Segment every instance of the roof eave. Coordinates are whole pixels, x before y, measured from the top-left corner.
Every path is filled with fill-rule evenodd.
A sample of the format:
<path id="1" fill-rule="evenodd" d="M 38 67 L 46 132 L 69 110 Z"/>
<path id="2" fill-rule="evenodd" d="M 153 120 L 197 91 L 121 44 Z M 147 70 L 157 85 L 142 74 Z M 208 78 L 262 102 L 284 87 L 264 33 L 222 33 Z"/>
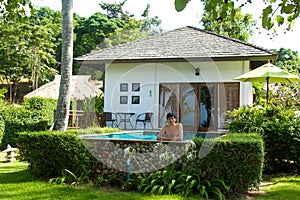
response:
<path id="1" fill-rule="evenodd" d="M 258 61 L 275 60 L 276 58 L 276 54 L 271 55 L 270 54 L 266 55 L 262 55 L 244 56 L 226 56 L 212 57 L 197 57 L 171 58 L 139 58 L 119 59 L 103 59 L 95 60 L 97 59 L 91 60 L 79 59 L 75 59 L 76 61 L 89 65 L 97 64 L 97 65 L 101 64 L 120 63 L 144 63 L 165 62 L 197 62 L 218 61 Z"/>

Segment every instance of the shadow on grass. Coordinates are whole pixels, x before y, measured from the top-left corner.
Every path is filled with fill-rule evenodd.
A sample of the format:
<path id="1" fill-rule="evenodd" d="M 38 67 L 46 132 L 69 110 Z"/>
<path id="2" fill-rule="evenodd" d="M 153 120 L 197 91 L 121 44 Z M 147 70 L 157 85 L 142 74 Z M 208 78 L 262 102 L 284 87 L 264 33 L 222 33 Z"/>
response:
<path id="1" fill-rule="evenodd" d="M 0 184 L 5 183 L 21 183 L 33 181 L 34 179 L 33 175 L 26 169 L 21 171 L 5 173 L 1 173 L 2 168 L 0 171 Z"/>

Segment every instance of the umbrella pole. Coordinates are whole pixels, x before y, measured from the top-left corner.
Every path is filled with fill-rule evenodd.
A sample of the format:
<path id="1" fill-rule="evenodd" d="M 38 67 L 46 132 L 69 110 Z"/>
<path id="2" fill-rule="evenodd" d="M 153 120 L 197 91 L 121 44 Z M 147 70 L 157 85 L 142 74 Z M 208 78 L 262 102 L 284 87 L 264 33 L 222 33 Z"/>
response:
<path id="1" fill-rule="evenodd" d="M 269 77 L 266 78 L 267 83 L 267 87 L 266 100 L 266 104 L 268 104 L 268 100 L 269 86 Z"/>

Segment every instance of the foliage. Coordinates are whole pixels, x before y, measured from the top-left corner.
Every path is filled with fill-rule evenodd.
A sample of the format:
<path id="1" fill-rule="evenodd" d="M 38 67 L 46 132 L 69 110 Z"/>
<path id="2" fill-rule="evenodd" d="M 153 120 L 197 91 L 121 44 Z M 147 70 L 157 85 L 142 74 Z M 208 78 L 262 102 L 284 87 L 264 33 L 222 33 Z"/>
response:
<path id="1" fill-rule="evenodd" d="M 131 187 L 146 193 L 165 194 L 171 193 L 185 196 L 189 196 L 196 193 L 201 196 L 207 196 L 215 195 L 220 199 L 222 195 L 226 194 L 228 189 L 225 184 L 230 186 L 231 192 L 245 192 L 250 187 L 257 187 L 261 179 L 263 156 L 263 147 L 261 138 L 256 135 L 250 135 L 232 134 L 223 137 L 217 141 L 212 140 L 194 139 L 197 145 L 195 150 L 189 150 L 186 155 L 166 168 L 150 174 L 137 174 L 135 179 L 130 179 L 134 182 L 125 183 L 125 176 L 115 176 L 111 174 L 111 170 L 101 170 L 101 165 L 86 149 L 78 137 L 78 132 L 74 131 L 60 132 L 43 131 L 45 132 L 26 132 L 18 133 L 18 144 L 20 149 L 21 157 L 30 163 L 29 169 L 38 177 L 48 178 L 59 177 L 52 180 L 59 183 L 66 181 L 66 176 L 71 177 L 65 173 L 61 178 L 62 170 L 66 169 L 72 173 L 73 180 L 82 179 L 88 174 L 89 179 L 101 185 L 109 184 L 109 186 L 123 185 L 125 187 Z M 215 145 L 207 156 L 201 157 L 203 150 L 211 145 Z M 194 154 L 191 157 L 190 153 Z"/>
<path id="2" fill-rule="evenodd" d="M 290 30 L 294 24 L 294 20 L 298 18 L 300 13 L 299 1 L 272 0 L 272 1 L 265 2 L 266 6 L 263 10 L 261 15 L 262 19 L 262 24 L 263 28 L 269 30 L 274 27 L 275 22 L 279 26 L 286 25 L 288 30 Z M 208 0 L 206 4 L 204 9 L 212 14 L 213 19 L 211 20 L 216 21 L 219 19 L 223 19 L 227 16 L 233 19 L 236 14 L 234 9 L 228 16 L 228 11 L 235 7 L 235 0 L 218 1 L 220 0 Z M 184 10 L 187 4 L 191 0 L 175 0 L 175 9 L 179 12 Z M 245 0 L 238 2 L 241 7 L 253 2 L 250 0 Z M 215 8 L 220 8 L 221 12 Z"/>
<path id="3" fill-rule="evenodd" d="M 143 30 L 147 32 L 150 35 L 154 35 L 162 32 L 162 29 L 160 28 L 161 20 L 156 16 L 152 18 L 149 17 L 150 10 L 150 6 L 151 5 L 147 4 L 146 8 L 143 13 L 142 16 L 143 17 L 142 21 L 143 23 L 141 28 L 142 32 Z"/>
<path id="4" fill-rule="evenodd" d="M 265 111 L 264 107 L 258 106 L 250 106 L 249 105 L 241 107 L 238 109 L 228 113 L 228 115 L 231 121 L 230 121 L 228 125 L 227 124 L 228 128 L 231 132 L 244 133 L 263 133 L 264 130 L 262 126 L 265 120 L 263 114 Z"/>
<path id="5" fill-rule="evenodd" d="M 0 50 L 1 66 L 0 75 L 3 76 L 9 87 L 10 102 L 13 103 L 18 88 L 18 84 L 25 78 L 31 79 L 33 89 L 37 89 L 39 80 L 43 81 L 48 80 L 47 76 L 55 75 L 58 72 L 49 66 L 54 66 L 55 60 L 55 54 L 54 49 L 56 46 L 55 34 L 53 25 L 49 21 L 49 19 L 39 18 L 37 22 L 35 17 L 29 19 L 21 22 L 16 19 L 14 20 L 5 21 L 0 17 L 1 30 L 0 39 L 1 46 Z"/>
<path id="6" fill-rule="evenodd" d="M 57 11 L 54 11 L 48 8 L 41 8 L 35 11 L 30 17 L 30 24 L 34 24 L 32 31 L 32 37 L 31 41 L 29 45 L 31 49 L 31 77 L 32 85 L 33 89 L 37 89 L 39 82 L 43 83 L 48 82 L 55 75 L 59 73 L 56 69 L 57 64 L 56 57 L 56 52 L 58 47 L 61 42 L 61 13 Z"/>
<path id="7" fill-rule="evenodd" d="M 224 11 L 221 7 L 217 6 L 213 11 L 214 12 L 210 12 L 213 10 L 204 10 L 203 16 L 201 20 L 205 30 L 208 30 L 213 32 L 216 33 L 247 42 L 250 36 L 253 34 L 252 27 L 256 25 L 256 22 L 252 19 L 252 15 L 248 14 L 245 14 L 245 15 L 241 12 L 241 8 L 236 8 L 229 6 L 228 5 L 228 10 Z M 217 11 L 219 16 L 221 16 L 220 19 L 214 20 L 214 18 L 216 14 Z M 210 2 L 206 0 L 202 0 L 205 5 Z"/>
<path id="8" fill-rule="evenodd" d="M 0 116 L 3 120 L 4 128 L 4 134 L 3 139 L 1 145 L 1 149 L 5 148 L 8 143 L 12 146 L 16 146 L 16 133 L 20 131 L 31 131 L 46 130 L 52 125 L 53 121 L 53 110 L 55 109 L 57 101 L 53 99 L 35 97 L 31 98 L 25 100 L 24 105 L 20 106 L 6 104 L 0 107 Z"/>
<path id="9" fill-rule="evenodd" d="M 195 168 L 199 170 L 197 174 L 202 174 L 205 179 L 212 180 L 223 180 L 226 185 L 230 187 L 230 192 L 236 192 L 243 193 L 247 192 L 249 188 L 254 188 L 258 189 L 261 180 L 264 160 L 264 147 L 262 139 L 258 134 L 251 134 L 247 135 L 243 134 L 235 134 L 231 133 L 219 139 L 217 143 L 214 142 L 207 139 L 200 145 L 202 141 L 195 141 L 197 145 L 197 150 L 200 151 L 199 155 L 204 154 L 205 156 L 206 149 L 211 149 L 208 155 L 198 160 L 195 164 Z"/>
<path id="10" fill-rule="evenodd" d="M 26 132 L 18 133 L 18 146 L 20 150 L 20 154 L 22 158 L 30 163 L 29 168 L 32 173 L 37 177 L 49 178 L 58 177 L 61 175 L 62 170 L 67 169 L 73 173 L 77 176 L 85 172 L 87 173 L 90 170 L 94 170 L 97 165 L 97 161 L 87 150 L 83 145 L 78 137 L 75 131 L 64 132 L 52 131 L 46 131 L 42 132 Z"/>
<path id="11" fill-rule="evenodd" d="M 179 170 L 176 170 L 176 166 L 177 165 L 173 164 L 161 170 L 148 174 L 139 174 L 135 181 L 138 186 L 137 187 L 138 192 L 149 194 L 157 194 L 162 195 L 169 194 L 179 194 L 182 196 L 187 197 L 193 195 L 198 195 L 207 199 L 211 196 L 214 196 L 221 200 L 225 198 L 224 193 L 227 193 L 229 189 L 222 180 L 216 180 L 211 182 L 207 179 L 203 179 L 200 174 L 197 173 L 187 166 Z"/>
<path id="12" fill-rule="evenodd" d="M 257 106 L 252 107 L 246 106 L 232 112 L 229 115 L 232 120 L 228 126 L 230 131 L 247 133 L 256 132 L 260 133 L 263 137 L 265 145 L 265 173 L 291 172 L 295 171 L 299 171 L 300 163 L 299 157 L 300 151 L 300 119 L 293 107 L 286 107 L 283 105 L 273 105 L 271 104 L 264 108 Z"/>
<path id="13" fill-rule="evenodd" d="M 85 171 L 79 176 L 77 176 L 73 173 L 67 169 L 63 169 L 65 170 L 62 170 L 62 177 L 52 178 L 49 181 L 49 183 L 53 183 L 60 184 L 70 183 L 72 185 L 77 185 L 85 183 L 89 181 L 89 177 L 88 176 L 91 171 Z"/>
<path id="14" fill-rule="evenodd" d="M 296 73 L 300 72 L 300 68 L 298 52 L 297 51 L 293 51 L 290 49 L 280 48 L 277 52 L 278 56 L 276 64 L 279 67 L 288 71 L 292 73 Z"/>
<path id="15" fill-rule="evenodd" d="M 90 99 L 87 99 L 83 101 L 83 107 L 80 109 L 84 111 L 84 123 L 83 127 L 89 127 L 97 125 L 99 125 L 99 122 L 97 118 L 99 115 L 99 113 L 102 113 L 104 108 L 104 96 L 102 95 L 98 95 L 100 96 L 95 96 Z"/>
<path id="16" fill-rule="evenodd" d="M 4 0 L 0 0 L 0 12 L 3 17 L 8 20 L 13 18 L 26 19 L 28 12 L 28 8 L 32 11 L 34 11 L 33 5 L 32 5 L 31 1 L 23 0 L 12 0 L 8 1 Z"/>
<path id="17" fill-rule="evenodd" d="M 97 134 L 108 133 L 119 132 L 120 130 L 119 128 L 105 127 L 100 127 L 97 126 L 93 127 L 89 127 L 82 129 L 77 129 L 78 134 L 82 135 L 91 134 Z"/>
<path id="18" fill-rule="evenodd" d="M 256 134 L 230 134 L 220 138 L 218 141 L 209 139 L 205 140 L 198 138 L 193 138 L 197 148 L 193 150 L 189 149 L 184 157 L 168 166 L 151 173 L 138 174 L 136 179 L 133 179 L 133 183 L 139 192 L 151 194 L 179 194 L 183 196 L 198 195 L 207 198 L 213 196 L 218 199 L 222 199 L 224 195 L 228 193 L 230 185 L 230 192 L 247 192 L 249 188 L 258 188 L 262 175 L 263 159 L 263 147 L 262 138 Z"/>

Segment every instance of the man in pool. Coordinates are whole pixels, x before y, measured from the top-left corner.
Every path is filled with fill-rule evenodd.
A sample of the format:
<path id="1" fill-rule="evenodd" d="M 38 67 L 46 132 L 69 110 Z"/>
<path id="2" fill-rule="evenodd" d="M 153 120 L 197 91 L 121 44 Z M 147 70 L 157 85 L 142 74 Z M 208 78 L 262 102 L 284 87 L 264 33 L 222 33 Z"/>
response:
<path id="1" fill-rule="evenodd" d="M 176 123 L 176 118 L 174 114 L 168 112 L 167 117 L 168 124 L 164 125 L 160 132 L 159 133 L 157 137 L 157 140 L 176 141 L 182 141 L 183 139 L 183 128 L 181 123 Z M 165 134 L 163 133 L 166 133 L 166 137 L 162 136 Z"/>

